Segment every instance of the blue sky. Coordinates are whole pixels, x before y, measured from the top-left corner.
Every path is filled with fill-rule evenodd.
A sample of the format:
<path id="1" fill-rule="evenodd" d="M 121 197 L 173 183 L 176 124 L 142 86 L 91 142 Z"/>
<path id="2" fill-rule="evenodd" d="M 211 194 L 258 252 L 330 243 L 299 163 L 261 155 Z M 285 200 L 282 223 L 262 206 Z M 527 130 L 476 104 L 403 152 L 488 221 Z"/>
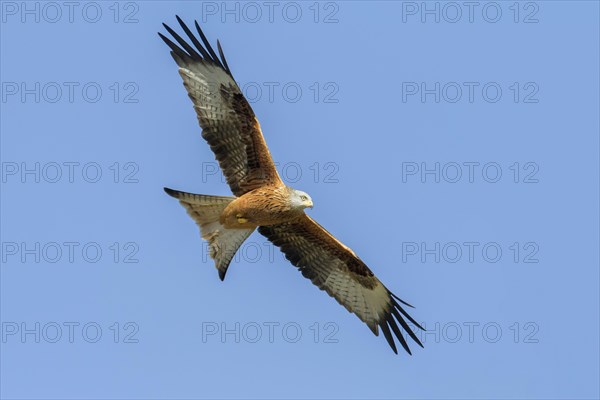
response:
<path id="1" fill-rule="evenodd" d="M 1 286 L 1 397 L 10 398 L 599 398 L 598 163 L 599 55 L 598 2 L 477 2 L 473 4 L 434 2 L 283 2 L 141 2 L 52 3 L 3 1 L 1 6 Z M 163 193 L 163 186 L 204 194 L 230 194 L 197 125 L 196 117 L 167 48 L 156 34 L 164 21 L 175 27 L 176 13 L 190 23 L 197 18 L 213 43 L 219 38 L 233 72 L 259 118 L 267 143 L 286 183 L 311 195 L 316 207 L 308 213 L 352 248 L 393 292 L 417 307 L 411 314 L 428 329 L 421 337 L 426 349 L 413 346 L 413 356 L 393 354 L 384 341 L 307 280 L 258 234 L 251 235 L 221 283 L 195 225 L 178 203 Z"/>

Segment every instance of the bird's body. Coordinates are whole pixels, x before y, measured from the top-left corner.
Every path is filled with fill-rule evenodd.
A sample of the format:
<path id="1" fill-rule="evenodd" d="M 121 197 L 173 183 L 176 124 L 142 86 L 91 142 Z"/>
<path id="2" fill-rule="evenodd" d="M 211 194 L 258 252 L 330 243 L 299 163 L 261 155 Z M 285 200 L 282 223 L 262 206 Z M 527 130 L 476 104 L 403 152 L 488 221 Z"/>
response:
<path id="1" fill-rule="evenodd" d="M 293 200 L 295 192 L 292 188 L 282 185 L 276 186 L 264 186 L 253 190 L 232 201 L 223 211 L 219 221 L 228 229 L 255 228 L 261 226 L 266 226 L 295 221 L 304 214 L 302 205 L 295 206 Z"/>
<path id="2" fill-rule="evenodd" d="M 306 193 L 286 186 L 280 178 L 265 141 L 258 120 L 234 79 L 218 42 L 219 57 L 210 45 L 196 21 L 195 26 L 202 43 L 181 20 L 176 18 L 194 46 L 189 44 L 167 25 L 165 27 L 179 45 L 159 33 L 161 37 L 170 48 L 189 96 L 193 103 L 202 131 L 202 135 L 213 151 L 234 196 L 216 196 L 195 194 L 164 188 L 168 194 L 178 199 L 200 228 L 202 238 L 208 241 L 210 254 L 223 281 L 230 263 L 241 244 L 256 230 L 281 249 L 289 261 L 316 286 L 325 291 L 349 311 L 355 314 L 378 336 L 380 327 L 391 348 L 397 353 L 394 335 L 406 351 L 410 351 L 401 329 L 420 345 L 420 341 L 406 321 L 410 321 L 414 326 L 423 329 L 404 309 L 403 305 L 411 307 L 388 290 L 359 257 L 304 212 L 306 208 L 313 206 L 312 200 Z"/>

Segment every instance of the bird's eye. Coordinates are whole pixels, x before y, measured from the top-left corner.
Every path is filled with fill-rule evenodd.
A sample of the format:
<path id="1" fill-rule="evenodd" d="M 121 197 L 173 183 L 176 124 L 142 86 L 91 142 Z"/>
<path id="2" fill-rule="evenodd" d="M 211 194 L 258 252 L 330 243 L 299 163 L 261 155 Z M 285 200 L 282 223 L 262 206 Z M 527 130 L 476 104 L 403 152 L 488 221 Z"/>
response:
<path id="1" fill-rule="evenodd" d="M 306 201 L 307 199 L 307 197 L 303 195 L 301 195 L 300 198 L 302 201 Z"/>

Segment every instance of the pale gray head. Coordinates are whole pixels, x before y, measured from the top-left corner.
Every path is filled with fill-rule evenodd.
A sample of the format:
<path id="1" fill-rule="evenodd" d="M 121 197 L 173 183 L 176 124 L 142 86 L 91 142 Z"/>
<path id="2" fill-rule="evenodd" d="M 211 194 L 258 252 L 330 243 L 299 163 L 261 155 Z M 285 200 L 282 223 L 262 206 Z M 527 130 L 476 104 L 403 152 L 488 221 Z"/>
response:
<path id="1" fill-rule="evenodd" d="M 306 193 L 302 191 L 298 190 L 292 189 L 290 195 L 290 199 L 291 207 L 298 209 L 313 208 L 313 203 L 311 197 Z"/>

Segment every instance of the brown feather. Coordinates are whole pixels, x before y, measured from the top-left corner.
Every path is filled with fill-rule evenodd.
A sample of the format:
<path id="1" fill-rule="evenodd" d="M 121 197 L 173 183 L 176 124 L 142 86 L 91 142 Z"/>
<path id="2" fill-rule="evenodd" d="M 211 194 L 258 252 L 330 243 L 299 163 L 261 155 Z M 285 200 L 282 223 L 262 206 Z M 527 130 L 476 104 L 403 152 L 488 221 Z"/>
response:
<path id="1" fill-rule="evenodd" d="M 171 29 L 167 29 L 180 46 L 160 35 L 173 50 L 172 55 L 180 68 L 179 72 L 183 79 L 184 85 L 194 105 L 204 138 L 210 146 L 234 195 L 240 196 L 262 186 L 283 184 L 277 172 L 254 112 L 227 68 L 220 62 L 210 47 L 205 52 L 197 39 L 191 40 L 202 54 L 197 52 Z M 188 36 L 194 36 L 190 30 L 184 28 Z M 211 59 L 206 58 L 210 51 Z M 207 44 L 203 36 L 203 42 Z"/>
<path id="2" fill-rule="evenodd" d="M 377 336 L 379 327 L 381 327 L 388 342 L 395 351 L 395 346 L 388 325 L 392 327 L 393 332 L 406 350 L 404 338 L 399 335 L 400 329 L 394 322 L 394 316 L 399 321 L 402 328 L 408 331 L 411 337 L 420 345 L 419 341 L 403 319 L 402 315 L 409 317 L 394 299 L 392 294 L 377 278 L 362 260 L 349 248 L 344 245 L 305 213 L 302 217 L 290 222 L 269 226 L 261 226 L 257 229 L 283 252 L 288 260 L 300 270 L 302 274 L 318 287 L 325 291 L 349 311 L 357 315 Z"/>

